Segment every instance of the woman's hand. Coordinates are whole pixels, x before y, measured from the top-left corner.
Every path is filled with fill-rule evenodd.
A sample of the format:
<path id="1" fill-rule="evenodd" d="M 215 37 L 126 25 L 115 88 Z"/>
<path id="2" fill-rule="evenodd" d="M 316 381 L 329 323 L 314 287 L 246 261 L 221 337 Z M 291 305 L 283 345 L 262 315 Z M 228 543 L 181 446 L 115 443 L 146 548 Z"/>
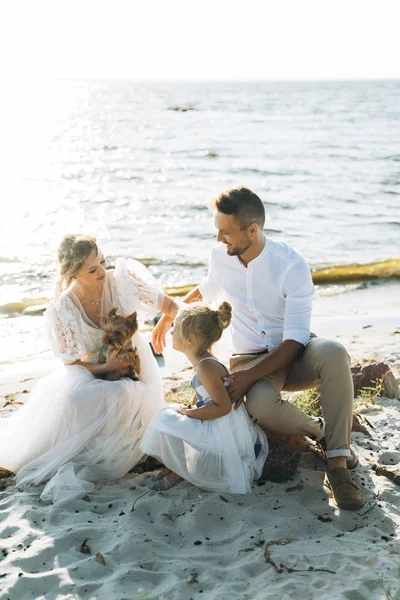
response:
<path id="1" fill-rule="evenodd" d="M 114 351 L 110 356 L 104 365 L 104 373 L 111 373 L 122 370 L 126 369 L 129 365 L 129 360 L 123 360 L 117 357 L 117 351 Z"/>
<path id="2" fill-rule="evenodd" d="M 191 416 L 187 413 L 190 413 L 190 408 L 189 408 L 185 405 L 181 405 L 179 409 L 176 411 L 180 414 L 186 416 Z"/>
<path id="3" fill-rule="evenodd" d="M 151 342 L 154 349 L 157 354 L 161 354 L 164 349 L 166 345 L 166 335 L 171 326 L 173 322 L 172 318 L 166 315 L 163 315 L 157 324 L 152 333 Z"/>

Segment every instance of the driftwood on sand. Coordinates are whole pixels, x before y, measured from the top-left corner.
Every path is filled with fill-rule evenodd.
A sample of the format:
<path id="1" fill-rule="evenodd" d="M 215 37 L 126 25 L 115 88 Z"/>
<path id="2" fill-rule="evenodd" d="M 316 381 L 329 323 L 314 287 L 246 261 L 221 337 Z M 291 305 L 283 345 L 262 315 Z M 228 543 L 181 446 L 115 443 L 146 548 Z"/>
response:
<path id="1" fill-rule="evenodd" d="M 391 468 L 384 465 L 378 465 L 375 470 L 376 475 L 383 476 L 387 477 L 387 478 L 395 483 L 395 484 L 400 485 L 400 468 Z"/>

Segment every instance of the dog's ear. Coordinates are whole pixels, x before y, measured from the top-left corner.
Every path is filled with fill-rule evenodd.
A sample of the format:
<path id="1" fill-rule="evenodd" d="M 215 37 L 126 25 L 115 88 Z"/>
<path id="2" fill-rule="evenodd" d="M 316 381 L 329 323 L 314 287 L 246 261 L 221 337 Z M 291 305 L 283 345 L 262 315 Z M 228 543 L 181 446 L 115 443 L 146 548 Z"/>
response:
<path id="1" fill-rule="evenodd" d="M 109 311 L 107 316 L 109 317 L 107 318 L 112 318 L 116 316 L 117 310 L 117 308 L 116 307 L 112 307 Z"/>
<path id="2" fill-rule="evenodd" d="M 132 313 L 129 317 L 129 319 L 137 319 L 137 313 L 136 311 Z"/>

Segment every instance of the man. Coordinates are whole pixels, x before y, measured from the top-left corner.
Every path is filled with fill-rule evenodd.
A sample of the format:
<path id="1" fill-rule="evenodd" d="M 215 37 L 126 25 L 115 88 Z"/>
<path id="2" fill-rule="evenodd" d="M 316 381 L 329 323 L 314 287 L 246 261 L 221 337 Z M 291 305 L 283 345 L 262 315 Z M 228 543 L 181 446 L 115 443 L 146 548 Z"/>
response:
<path id="1" fill-rule="evenodd" d="M 232 304 L 233 312 L 231 329 L 232 333 L 233 354 L 230 364 L 231 371 L 229 392 L 236 409 L 245 398 L 247 411 L 260 425 L 276 433 L 291 435 L 306 435 L 324 443 L 327 462 L 327 469 L 324 484 L 332 493 L 335 504 L 341 509 L 354 510 L 363 507 L 363 494 L 349 476 L 348 467 L 356 466 L 357 458 L 350 452 L 350 437 L 352 418 L 353 388 L 349 357 L 344 347 L 339 342 L 320 339 L 310 334 L 310 327 L 313 287 L 310 270 L 304 259 L 286 244 L 268 239 L 264 236 L 265 208 L 259 197 L 248 188 L 238 187 L 222 193 L 213 203 L 218 245 L 212 250 L 208 273 L 203 282 L 185 297 L 184 302 L 211 300 L 220 295 Z M 320 385 L 320 398 L 325 421 L 311 417 L 292 404 L 281 399 L 281 391 L 296 391 L 310 388 Z M 165 334 L 172 322 L 171 317 L 163 316 L 153 334 L 153 341 L 156 351 L 161 351 L 165 343 Z"/>

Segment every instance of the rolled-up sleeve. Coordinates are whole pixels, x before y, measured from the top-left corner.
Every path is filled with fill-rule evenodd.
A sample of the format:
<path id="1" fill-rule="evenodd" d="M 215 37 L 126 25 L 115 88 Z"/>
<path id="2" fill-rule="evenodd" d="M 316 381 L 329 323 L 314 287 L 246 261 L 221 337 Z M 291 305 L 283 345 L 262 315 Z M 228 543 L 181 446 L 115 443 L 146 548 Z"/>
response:
<path id="1" fill-rule="evenodd" d="M 203 297 L 206 302 L 211 302 L 218 299 L 223 292 L 223 290 L 218 282 L 218 278 L 216 272 L 215 249 L 210 253 L 209 266 L 207 274 L 200 284 L 199 286 L 199 290 Z"/>
<path id="2" fill-rule="evenodd" d="M 306 262 L 302 258 L 290 266 L 284 275 L 283 284 L 283 291 L 285 299 L 284 327 L 283 336 L 283 341 L 291 339 L 305 345 L 309 342 L 312 305 L 312 301 L 314 290 L 310 269 Z"/>

